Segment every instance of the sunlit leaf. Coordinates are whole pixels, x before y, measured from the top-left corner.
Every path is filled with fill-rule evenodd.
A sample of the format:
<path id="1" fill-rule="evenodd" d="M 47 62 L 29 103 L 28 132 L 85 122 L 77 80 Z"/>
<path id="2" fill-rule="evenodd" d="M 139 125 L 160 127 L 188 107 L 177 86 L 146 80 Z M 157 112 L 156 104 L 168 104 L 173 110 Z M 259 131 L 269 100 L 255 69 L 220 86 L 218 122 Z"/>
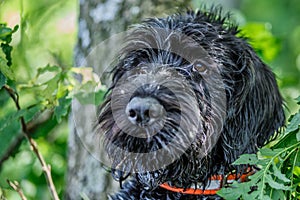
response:
<path id="1" fill-rule="evenodd" d="M 60 121 L 63 119 L 61 118 L 66 116 L 69 110 L 70 104 L 71 106 L 72 99 L 66 98 L 67 94 L 65 97 L 61 98 L 58 100 L 59 102 L 58 106 L 56 106 L 54 111 L 54 115 L 56 118 L 58 122 L 62 122 Z"/>
<path id="2" fill-rule="evenodd" d="M 87 84 L 91 84 L 91 83 L 95 86 L 99 85 L 100 81 L 98 76 L 97 74 L 93 72 L 93 68 L 87 67 L 74 67 L 69 70 L 75 73 L 75 74 L 80 76 L 79 78 L 81 83 L 83 86 Z"/>
<path id="3" fill-rule="evenodd" d="M 1 56 L 0 58 L 0 72 L 2 72 L 2 74 L 6 77 L 11 80 L 14 80 L 14 76 L 13 72 L 9 66 L 7 64 L 6 60 L 4 60 Z"/>
<path id="4" fill-rule="evenodd" d="M 57 90 L 58 86 L 58 82 L 60 78 L 60 74 L 57 74 L 57 75 L 45 83 L 46 87 L 42 92 L 41 90 L 41 95 L 46 99 L 53 99 L 54 97 L 54 92 Z"/>

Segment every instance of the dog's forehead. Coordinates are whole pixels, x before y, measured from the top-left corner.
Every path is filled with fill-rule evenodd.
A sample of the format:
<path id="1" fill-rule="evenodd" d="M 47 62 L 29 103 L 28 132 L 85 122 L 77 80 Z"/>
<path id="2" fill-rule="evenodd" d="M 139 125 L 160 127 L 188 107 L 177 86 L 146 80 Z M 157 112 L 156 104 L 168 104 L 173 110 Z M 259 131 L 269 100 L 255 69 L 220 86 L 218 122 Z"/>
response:
<path id="1" fill-rule="evenodd" d="M 187 23 L 181 27 L 171 27 L 154 24 L 149 22 L 135 27 L 129 31 L 124 47 L 121 52 L 121 56 L 130 62 L 127 63 L 134 63 L 134 67 L 141 67 L 150 63 L 153 63 L 157 66 L 151 65 L 152 69 L 163 66 L 166 67 L 184 67 L 189 64 L 193 64 L 197 68 L 203 71 L 203 66 L 208 69 L 217 69 L 220 62 L 216 63 L 217 59 L 212 56 L 215 52 L 214 48 L 218 48 L 211 44 L 200 42 L 206 37 L 213 37 L 210 35 L 206 35 L 207 30 L 199 30 L 191 32 L 188 27 L 193 25 Z"/>

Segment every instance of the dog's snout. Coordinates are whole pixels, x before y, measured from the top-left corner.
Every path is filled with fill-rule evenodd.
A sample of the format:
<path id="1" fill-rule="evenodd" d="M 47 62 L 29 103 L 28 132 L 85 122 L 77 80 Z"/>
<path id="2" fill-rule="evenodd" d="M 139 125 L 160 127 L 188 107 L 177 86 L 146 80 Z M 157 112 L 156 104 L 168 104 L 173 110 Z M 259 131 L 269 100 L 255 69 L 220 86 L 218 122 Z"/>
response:
<path id="1" fill-rule="evenodd" d="M 128 118 L 131 123 L 144 127 L 145 126 L 150 125 L 157 120 L 162 119 L 164 111 L 164 110 L 163 106 L 154 98 L 150 97 L 141 98 L 143 97 L 135 97 L 131 99 L 131 100 L 127 105 L 126 109 L 126 113 Z"/>

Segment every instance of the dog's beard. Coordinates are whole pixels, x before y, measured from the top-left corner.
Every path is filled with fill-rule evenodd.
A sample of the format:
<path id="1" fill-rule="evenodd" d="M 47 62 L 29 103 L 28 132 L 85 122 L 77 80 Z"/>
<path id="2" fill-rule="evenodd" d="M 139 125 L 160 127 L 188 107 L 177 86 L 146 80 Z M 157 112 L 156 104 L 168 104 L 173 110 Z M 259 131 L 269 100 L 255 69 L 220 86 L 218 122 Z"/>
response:
<path id="1" fill-rule="evenodd" d="M 122 180 L 130 173 L 135 173 L 138 181 L 142 184 L 145 189 L 149 189 L 154 188 L 166 180 L 169 164 L 179 159 L 184 154 L 188 154 L 187 150 L 192 143 L 201 141 L 194 138 L 197 132 L 186 134 L 186 132 L 177 122 L 181 120 L 180 113 L 168 113 L 169 115 L 166 120 L 162 129 L 159 129 L 160 126 L 154 125 L 143 130 L 148 133 L 148 129 L 156 133 L 146 134 L 150 137 L 144 138 L 135 137 L 123 132 L 119 128 L 115 128 L 116 132 L 112 133 L 113 137 L 106 147 L 106 149 L 112 162 L 112 168 L 115 169 L 114 176 L 117 180 Z M 203 144 L 197 144 L 197 146 L 201 146 Z M 175 171 L 173 176 L 176 176 Z"/>
<path id="2" fill-rule="evenodd" d="M 111 161 L 114 178 L 120 181 L 124 180 L 129 174 L 136 174 L 137 181 L 142 184 L 145 189 L 151 189 L 156 187 L 160 184 L 171 179 L 178 179 L 184 173 L 191 179 L 198 179 L 190 174 L 200 174 L 195 172 L 202 166 L 205 159 L 214 144 L 211 144 L 209 136 L 214 135 L 211 133 L 218 130 L 215 125 L 213 120 L 216 116 L 220 118 L 221 114 L 216 115 L 212 114 L 212 104 L 210 100 L 211 96 L 205 94 L 205 88 L 197 85 L 197 92 L 195 92 L 195 85 L 191 85 L 184 81 L 184 77 L 178 73 L 161 70 L 154 72 L 149 71 L 145 74 L 135 74 L 132 76 L 127 76 L 123 79 L 119 80 L 112 90 L 102 108 L 100 115 L 100 125 L 104 132 L 106 150 Z M 161 120 L 155 122 L 149 126 L 141 127 L 135 125 L 128 121 L 125 111 L 126 106 L 131 98 L 136 96 L 150 96 L 158 100 L 165 109 L 165 114 Z M 172 164 L 176 163 L 186 167 L 183 169 L 177 166 L 173 169 Z"/>

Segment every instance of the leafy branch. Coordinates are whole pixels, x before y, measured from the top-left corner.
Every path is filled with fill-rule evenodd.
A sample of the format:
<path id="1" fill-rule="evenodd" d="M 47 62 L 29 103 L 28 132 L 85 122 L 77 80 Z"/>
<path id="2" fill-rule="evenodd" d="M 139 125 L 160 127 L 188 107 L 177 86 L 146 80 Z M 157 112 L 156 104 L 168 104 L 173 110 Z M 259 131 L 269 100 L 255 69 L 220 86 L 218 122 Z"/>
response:
<path id="1" fill-rule="evenodd" d="M 50 191 L 54 200 L 59 200 L 59 198 L 56 190 L 53 181 L 51 174 L 51 166 L 46 163 L 42 155 L 38 149 L 37 143 L 32 139 L 29 132 L 23 116 L 20 117 L 20 118 L 23 134 L 24 132 L 24 135 L 30 144 L 32 150 L 37 157 L 42 167 L 42 169 L 46 177 L 47 183 Z M 11 88 L 7 85 L 3 85 L 4 88 L 8 93 L 14 102 L 18 111 L 22 109 L 21 108 L 19 102 L 19 96 L 17 92 L 16 92 Z"/>
<path id="2" fill-rule="evenodd" d="M 279 139 L 277 143 L 260 149 L 257 155 L 253 154 L 247 154 L 243 155 L 236 161 L 232 164 L 238 165 L 245 164 L 257 166 L 259 169 L 255 174 L 250 177 L 248 182 L 241 183 L 235 182 L 228 188 L 224 188 L 217 193 L 225 199 L 231 200 L 240 198 L 243 199 L 265 199 L 269 200 L 274 199 L 295 199 L 300 197 L 300 156 L 299 152 L 300 148 L 300 109 L 297 113 L 290 117 L 288 124 L 282 138 Z M 299 96 L 296 103 L 300 104 L 300 98 Z"/>
<path id="3" fill-rule="evenodd" d="M 39 149 L 37 144 L 33 138 L 39 135 L 47 134 L 64 119 L 68 116 L 71 105 L 72 99 L 76 98 L 81 104 L 98 104 L 104 94 L 104 90 L 99 83 L 98 77 L 93 73 L 92 68 L 76 68 L 64 66 L 47 65 L 38 69 L 35 77 L 27 82 L 20 84 L 16 76 L 11 67 L 13 61 L 11 54 L 13 48 L 10 45 L 13 33 L 19 29 L 17 25 L 13 30 L 4 24 L 0 24 L 0 92 L 9 94 L 5 101 L 13 100 L 16 111 L 11 109 L 5 114 L 3 119 L 0 119 L 0 132 L 5 138 L 4 142 L 0 140 L 1 149 L 0 150 L 0 168 L 6 160 L 14 155 L 19 149 L 21 143 L 24 139 L 28 140 L 31 148 L 40 163 L 47 182 L 48 188 L 54 200 L 59 199 L 53 180 L 51 172 L 51 166 L 46 163 L 44 158 Z M 22 199 L 26 198 L 17 182 L 8 181 L 8 183 L 19 195 Z M 20 98 L 27 100 L 28 96 L 33 99 L 30 106 L 21 108 L 20 103 Z M 38 127 L 43 126 L 42 130 Z M 74 77 L 80 77 L 80 80 Z"/>

